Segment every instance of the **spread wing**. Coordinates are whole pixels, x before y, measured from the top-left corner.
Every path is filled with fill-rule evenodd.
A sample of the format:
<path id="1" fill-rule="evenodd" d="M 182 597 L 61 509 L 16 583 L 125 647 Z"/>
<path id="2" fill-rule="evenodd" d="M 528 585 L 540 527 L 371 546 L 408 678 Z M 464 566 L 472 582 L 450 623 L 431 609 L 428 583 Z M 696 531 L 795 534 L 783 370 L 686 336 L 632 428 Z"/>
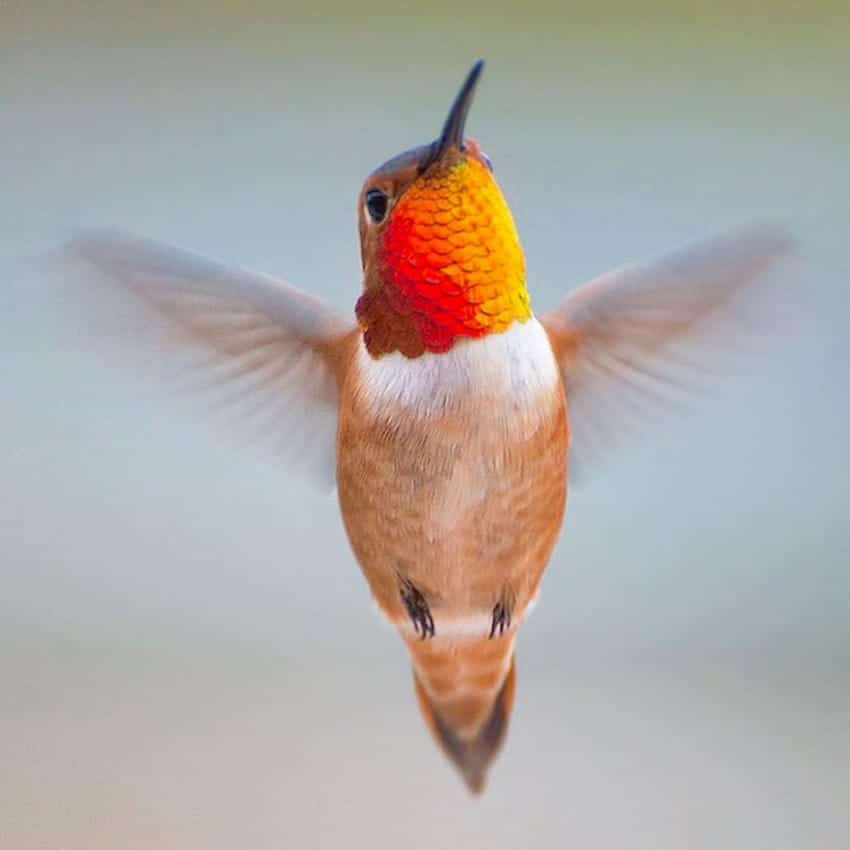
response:
<path id="1" fill-rule="evenodd" d="M 91 264 L 108 280 L 130 291 L 146 310 L 141 333 L 129 334 L 131 345 L 147 344 L 146 355 L 165 349 L 174 356 L 173 365 L 190 362 L 193 385 L 219 391 L 218 398 L 238 419 L 247 419 L 266 433 L 277 449 L 309 465 L 326 481 L 333 482 L 335 430 L 339 387 L 344 361 L 344 349 L 355 327 L 320 300 L 270 276 L 226 266 L 174 247 L 114 231 L 89 231 L 78 236 L 67 247 L 68 256 Z"/>
<path id="2" fill-rule="evenodd" d="M 576 465 L 580 474 L 631 431 L 705 389 L 740 366 L 741 356 L 754 350 L 753 342 L 778 328 L 786 327 L 788 302 L 777 283 L 794 246 L 788 234 L 774 227 L 739 231 L 697 244 L 657 261 L 625 267 L 602 276 L 572 291 L 558 306 L 542 318 L 560 366 L 566 388 L 571 430 L 570 470 L 573 476 Z"/>

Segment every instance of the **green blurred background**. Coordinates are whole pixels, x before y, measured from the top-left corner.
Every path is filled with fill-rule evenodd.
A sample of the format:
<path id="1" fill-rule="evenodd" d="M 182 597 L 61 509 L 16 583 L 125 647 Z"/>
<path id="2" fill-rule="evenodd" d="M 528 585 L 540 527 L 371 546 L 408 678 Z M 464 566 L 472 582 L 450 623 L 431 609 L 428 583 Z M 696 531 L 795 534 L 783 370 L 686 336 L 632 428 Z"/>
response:
<path id="1" fill-rule="evenodd" d="M 0 571 L 0 849 L 15 850 L 286 848 L 716 848 L 836 850 L 850 846 L 850 675 L 848 286 L 850 282 L 850 24 L 845 3 L 548 4 L 376 4 L 0 2 Z M 354 201 L 365 173 L 396 151 L 434 138 L 462 75 L 479 54 L 489 61 L 468 128 L 492 158 L 525 243 L 534 304 L 542 311 L 583 278 L 754 218 L 788 222 L 802 241 L 805 332 L 739 381 L 698 417 L 660 429 L 614 457 L 575 493 L 539 606 L 519 637 L 519 696 L 508 743 L 482 800 L 471 801 L 421 726 L 402 645 L 378 620 L 345 540 L 336 503 L 261 451 L 235 445 L 203 417 L 166 397 L 110 355 L 66 291 L 33 272 L 33 262 L 83 224 L 119 226 L 282 275 L 350 310 L 359 288 Z"/>

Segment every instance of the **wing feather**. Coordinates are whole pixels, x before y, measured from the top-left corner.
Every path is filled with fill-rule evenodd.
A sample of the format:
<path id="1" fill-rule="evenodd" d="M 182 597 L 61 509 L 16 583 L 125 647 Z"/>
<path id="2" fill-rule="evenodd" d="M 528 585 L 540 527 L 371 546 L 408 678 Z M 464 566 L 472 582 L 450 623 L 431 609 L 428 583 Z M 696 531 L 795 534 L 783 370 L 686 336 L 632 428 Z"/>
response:
<path id="1" fill-rule="evenodd" d="M 169 245 L 115 231 L 99 230 L 81 233 L 67 245 L 67 257 L 93 265 L 101 277 L 132 293 L 146 311 L 141 333 L 130 334 L 132 345 L 147 344 L 146 353 L 153 358 L 165 350 L 172 365 L 191 363 L 192 388 L 218 391 L 218 401 L 239 419 L 263 419 L 277 449 L 308 463 L 326 481 L 333 478 L 335 430 L 339 389 L 344 371 L 343 349 L 353 338 L 356 326 L 317 298 L 271 276 L 231 267 Z"/>
<path id="2" fill-rule="evenodd" d="M 790 327 L 787 294 L 778 284 L 795 247 L 792 239 L 782 228 L 761 227 L 737 231 L 688 247 L 661 260 L 628 266 L 604 275 L 572 291 L 560 304 L 542 318 L 560 366 L 566 389 L 572 434 L 570 460 L 571 474 L 581 471 L 646 422 L 688 402 L 740 366 L 742 356 L 756 348 L 752 345 L 767 334 Z"/>

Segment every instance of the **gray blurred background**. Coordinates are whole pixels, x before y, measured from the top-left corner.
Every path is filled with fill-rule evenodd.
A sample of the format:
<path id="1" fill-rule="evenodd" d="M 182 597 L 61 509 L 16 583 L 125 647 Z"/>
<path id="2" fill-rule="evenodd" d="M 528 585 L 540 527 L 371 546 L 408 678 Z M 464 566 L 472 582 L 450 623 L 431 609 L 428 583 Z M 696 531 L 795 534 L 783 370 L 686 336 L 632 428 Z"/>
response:
<path id="1" fill-rule="evenodd" d="M 415 15 L 384 5 L 268 2 L 147 4 L 0 1 L 0 849 L 9 850 L 288 848 L 716 848 L 836 850 L 850 846 L 850 633 L 848 294 L 850 283 L 850 26 L 844 2 L 568 5 L 419 4 Z M 519 691 L 510 737 L 482 800 L 471 800 L 420 724 L 403 646 L 377 618 L 344 536 L 335 501 L 258 448 L 241 446 L 196 411 L 166 396 L 114 356 L 66 290 L 35 272 L 33 263 L 82 225 L 115 225 L 284 276 L 350 311 L 360 285 L 354 202 L 364 175 L 392 153 L 433 138 L 467 65 L 480 54 L 489 62 L 468 127 L 492 158 L 525 243 L 533 301 L 540 312 L 583 278 L 754 218 L 789 222 L 804 245 L 805 332 L 731 385 L 721 400 L 628 446 L 572 493 L 565 530 L 546 577 L 541 602 L 518 640 Z"/>

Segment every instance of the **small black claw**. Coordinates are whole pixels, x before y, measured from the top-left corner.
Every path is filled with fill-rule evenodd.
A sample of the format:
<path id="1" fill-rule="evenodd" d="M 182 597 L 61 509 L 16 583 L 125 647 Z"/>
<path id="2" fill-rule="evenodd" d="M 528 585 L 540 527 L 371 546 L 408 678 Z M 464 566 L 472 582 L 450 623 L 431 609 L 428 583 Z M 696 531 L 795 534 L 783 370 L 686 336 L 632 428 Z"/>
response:
<path id="1" fill-rule="evenodd" d="M 401 598 L 408 612 L 416 634 L 423 640 L 434 636 L 435 632 L 434 622 L 428 604 L 421 592 L 410 581 L 404 581 L 401 586 Z"/>
<path id="2" fill-rule="evenodd" d="M 511 622 L 511 605 L 507 600 L 502 600 L 494 606 L 492 616 L 491 627 L 489 635 L 490 639 L 494 638 L 498 632 L 499 636 L 503 635 L 506 630 L 510 628 Z"/>

